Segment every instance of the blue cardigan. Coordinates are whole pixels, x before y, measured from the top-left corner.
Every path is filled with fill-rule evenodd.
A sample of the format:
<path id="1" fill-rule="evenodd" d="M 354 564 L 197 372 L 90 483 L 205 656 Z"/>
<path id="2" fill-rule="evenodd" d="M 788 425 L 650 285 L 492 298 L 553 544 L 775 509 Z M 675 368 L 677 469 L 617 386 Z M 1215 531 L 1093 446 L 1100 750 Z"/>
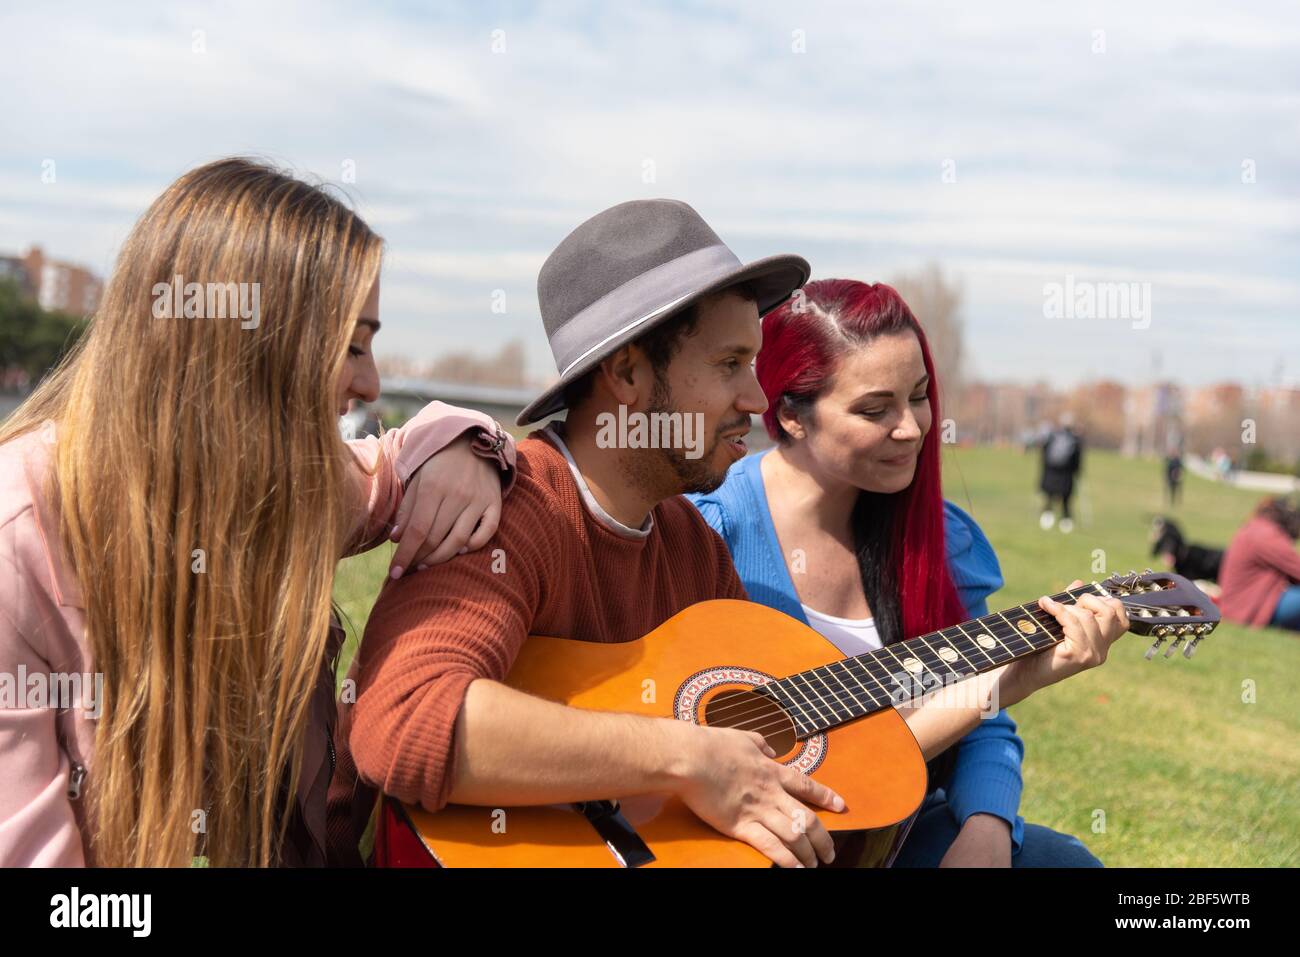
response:
<path id="1" fill-rule="evenodd" d="M 745 457 L 730 468 L 725 483 L 712 493 L 687 495 L 711 527 L 725 539 L 739 575 L 750 598 L 808 624 L 778 541 L 768 505 L 759 464 L 764 453 Z M 1012 826 L 1012 853 L 1018 853 L 1022 844 L 1024 823 L 1018 812 L 1022 788 L 1021 765 L 1024 749 L 1013 721 L 1004 708 L 993 718 L 984 719 L 958 743 L 957 761 L 946 792 L 948 805 L 959 825 L 974 813 L 989 813 L 1005 820 Z M 973 519 L 954 504 L 945 502 L 945 539 L 947 558 L 953 579 L 969 618 L 988 614 L 987 597 L 1003 585 L 1000 566 L 989 542 Z"/>

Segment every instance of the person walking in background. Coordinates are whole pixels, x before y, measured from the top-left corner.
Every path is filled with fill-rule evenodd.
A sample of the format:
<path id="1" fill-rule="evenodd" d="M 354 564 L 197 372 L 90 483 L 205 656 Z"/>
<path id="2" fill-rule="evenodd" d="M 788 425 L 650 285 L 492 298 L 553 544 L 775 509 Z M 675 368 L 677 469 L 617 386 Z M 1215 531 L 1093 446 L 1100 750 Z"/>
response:
<path id="1" fill-rule="evenodd" d="M 1219 480 L 1226 483 L 1232 479 L 1233 464 L 1232 459 L 1226 450 L 1221 447 L 1216 447 L 1211 454 L 1211 462 Z"/>
<path id="2" fill-rule="evenodd" d="M 1042 445 L 1042 468 L 1040 480 L 1040 489 L 1045 497 L 1044 510 L 1040 518 L 1040 528 L 1049 531 L 1055 522 L 1054 507 L 1059 500 L 1061 513 L 1059 527 L 1062 532 L 1068 534 L 1073 528 L 1070 506 L 1076 478 L 1081 469 L 1082 439 L 1073 427 L 1073 416 L 1067 412 L 1060 417 L 1057 427 L 1048 434 Z"/>
<path id="3" fill-rule="evenodd" d="M 1181 496 L 1181 487 L 1183 476 L 1183 464 L 1181 452 L 1177 447 L 1171 447 L 1165 461 L 1165 474 L 1166 496 L 1169 505 L 1172 506 L 1177 504 Z"/>
<path id="4" fill-rule="evenodd" d="M 1262 501 L 1252 516 L 1236 533 L 1225 554 L 1220 579 L 1222 590 L 1220 610 L 1225 619 L 1254 627 L 1272 626 L 1300 632 L 1300 556 L 1294 544 L 1300 536 L 1300 503 L 1284 497 L 1275 497 Z"/>

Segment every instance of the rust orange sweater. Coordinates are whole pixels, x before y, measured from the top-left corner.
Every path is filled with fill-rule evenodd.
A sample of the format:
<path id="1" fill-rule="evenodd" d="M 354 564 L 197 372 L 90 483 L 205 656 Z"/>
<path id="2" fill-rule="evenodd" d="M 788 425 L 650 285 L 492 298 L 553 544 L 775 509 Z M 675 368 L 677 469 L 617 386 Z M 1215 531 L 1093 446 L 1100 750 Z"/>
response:
<path id="1" fill-rule="evenodd" d="M 361 779 L 406 802 L 437 810 L 446 804 L 453 780 L 453 729 L 469 683 L 480 678 L 503 680 L 529 633 L 611 643 L 638 639 L 690 604 L 709 599 L 747 597 L 723 542 L 688 501 L 676 496 L 655 506 L 649 536 L 635 538 L 603 524 L 587 507 L 564 455 L 543 431 L 518 443 L 516 484 L 504 503 L 498 531 L 487 547 L 386 584 L 371 614 L 352 674 L 357 679 L 357 700 L 343 726 Z"/>

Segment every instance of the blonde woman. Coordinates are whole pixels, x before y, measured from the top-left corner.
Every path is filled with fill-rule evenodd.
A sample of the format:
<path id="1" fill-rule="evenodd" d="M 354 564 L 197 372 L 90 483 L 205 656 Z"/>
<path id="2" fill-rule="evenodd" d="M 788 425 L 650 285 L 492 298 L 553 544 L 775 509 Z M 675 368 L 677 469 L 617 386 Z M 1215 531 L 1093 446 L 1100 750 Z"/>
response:
<path id="1" fill-rule="evenodd" d="M 127 238 L 95 319 L 74 352 L 0 428 L 0 840 L 0 865 L 173 866 L 203 857 L 215 865 L 356 863 L 355 840 L 325 815 L 331 778 L 347 813 L 346 756 L 335 753 L 332 665 L 342 631 L 332 626 L 331 591 L 337 559 L 393 536 L 401 541 L 390 573 L 396 576 L 484 544 L 495 531 L 503 485 L 513 478 L 514 444 L 489 417 L 433 403 L 406 426 L 378 438 L 344 443 L 336 420 L 352 400 L 374 401 L 380 388 L 370 349 L 378 320 L 381 240 L 346 206 L 327 192 L 258 163 L 228 158 L 185 173 L 154 202 Z"/>

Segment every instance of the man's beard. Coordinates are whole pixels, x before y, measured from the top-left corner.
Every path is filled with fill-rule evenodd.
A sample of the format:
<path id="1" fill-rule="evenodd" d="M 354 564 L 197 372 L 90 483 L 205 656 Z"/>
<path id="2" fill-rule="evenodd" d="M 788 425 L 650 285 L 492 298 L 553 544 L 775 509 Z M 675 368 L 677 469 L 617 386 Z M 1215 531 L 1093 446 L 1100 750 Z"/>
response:
<path id="1" fill-rule="evenodd" d="M 726 479 L 726 468 L 719 472 L 709 464 L 721 439 L 719 434 L 749 423 L 736 422 L 721 426 L 698 458 L 686 458 L 686 448 L 652 448 L 643 450 L 644 457 L 639 456 L 628 465 L 629 477 L 639 485 L 654 487 L 665 497 L 690 492 L 708 493 L 719 487 Z M 646 413 L 649 417 L 659 413 L 680 413 L 683 418 L 696 414 L 675 408 L 666 382 L 656 374 L 655 384 Z"/>

